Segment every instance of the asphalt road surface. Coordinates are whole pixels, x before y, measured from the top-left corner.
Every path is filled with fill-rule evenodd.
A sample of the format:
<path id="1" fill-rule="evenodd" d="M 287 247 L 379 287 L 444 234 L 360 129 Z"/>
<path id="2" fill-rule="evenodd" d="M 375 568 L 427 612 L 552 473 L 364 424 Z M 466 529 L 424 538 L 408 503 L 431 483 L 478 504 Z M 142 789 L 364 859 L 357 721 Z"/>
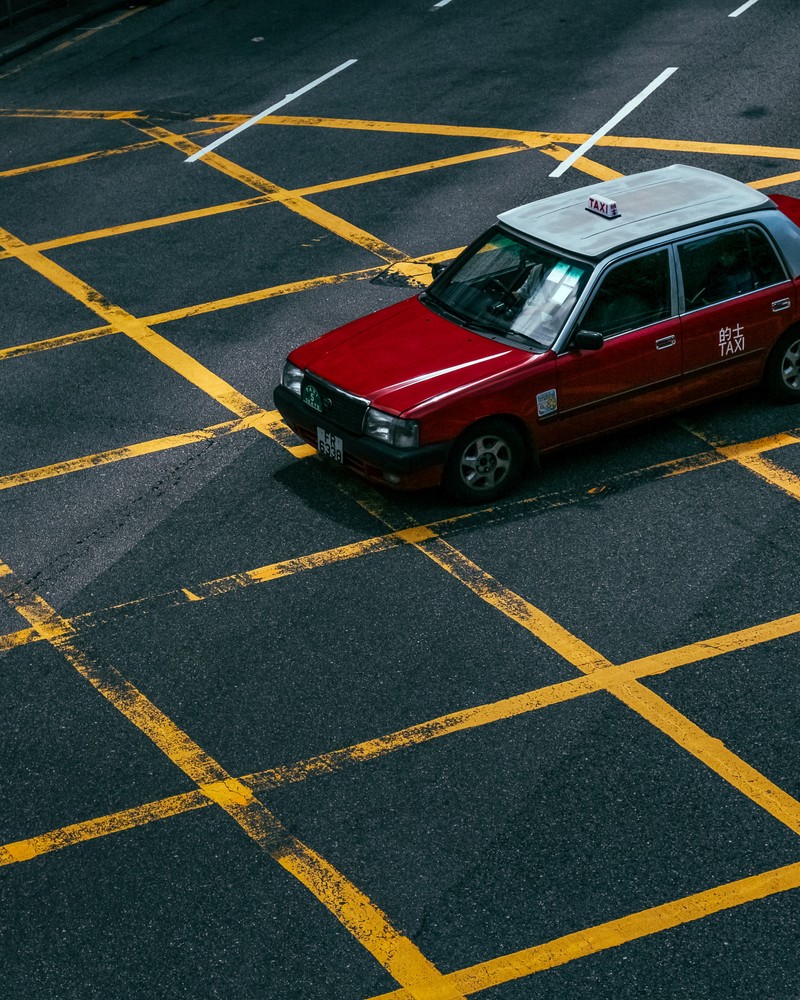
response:
<path id="1" fill-rule="evenodd" d="M 289 349 L 335 326 L 402 298 L 430 278 L 426 261 L 448 258 L 510 206 L 599 180 L 680 161 L 719 170 L 767 192 L 800 195 L 796 0 L 661 0 L 542 3 L 531 0 L 429 0 L 272 3 L 173 0 L 119 8 L 0 68 L 0 541 L 0 683 L 2 687 L 1 996 L 11 998 L 229 998 L 281 1000 L 627 998 L 786 1000 L 800 996 L 800 782 L 798 736 L 800 409 L 775 405 L 757 390 L 559 454 L 493 508 L 455 508 L 436 490 L 412 496 L 378 492 L 319 460 L 281 424 L 270 399 Z M 559 177 L 552 170 L 668 67 L 677 70 Z M 350 60 L 358 60 L 235 136 L 232 129 Z M 223 135 L 226 142 L 193 164 L 188 156 Z"/>

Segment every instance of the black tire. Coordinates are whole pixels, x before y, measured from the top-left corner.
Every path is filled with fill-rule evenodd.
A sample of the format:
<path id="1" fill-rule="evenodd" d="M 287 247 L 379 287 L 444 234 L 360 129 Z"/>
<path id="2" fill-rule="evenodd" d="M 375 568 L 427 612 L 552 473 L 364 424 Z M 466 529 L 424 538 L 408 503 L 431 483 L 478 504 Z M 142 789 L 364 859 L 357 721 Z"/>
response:
<path id="1" fill-rule="evenodd" d="M 794 327 L 786 332 L 778 341 L 769 357 L 765 368 L 764 383 L 771 396 L 778 401 L 789 403 L 800 402 L 800 327 Z"/>
<path id="2" fill-rule="evenodd" d="M 500 418 L 492 418 L 477 423 L 462 433 L 455 441 L 448 457 L 443 474 L 443 484 L 448 493 L 459 502 L 476 504 L 490 502 L 508 493 L 520 480 L 525 470 L 527 455 L 527 450 L 522 434 L 509 422 Z"/>

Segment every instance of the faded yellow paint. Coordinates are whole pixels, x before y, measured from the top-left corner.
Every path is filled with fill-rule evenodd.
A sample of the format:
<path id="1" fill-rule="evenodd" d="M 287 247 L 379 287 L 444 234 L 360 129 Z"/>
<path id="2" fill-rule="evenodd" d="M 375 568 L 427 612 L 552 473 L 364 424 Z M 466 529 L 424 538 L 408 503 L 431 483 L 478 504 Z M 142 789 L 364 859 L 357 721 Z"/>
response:
<path id="1" fill-rule="evenodd" d="M 194 790 L 83 822 L 71 824 L 43 834 L 4 845 L 0 850 L 0 865 L 24 862 L 33 858 L 95 839 L 143 826 L 150 823 L 210 806 L 211 802 L 200 790 Z"/>
<path id="2" fill-rule="evenodd" d="M 573 167 L 585 173 L 602 181 L 612 180 L 623 176 L 620 172 L 607 167 L 585 157 L 580 157 L 574 162 Z M 539 152 L 543 153 L 560 162 L 566 160 L 571 154 L 571 152 L 556 144 L 550 144 L 539 148 Z"/>
<path id="3" fill-rule="evenodd" d="M 800 499 L 800 478 L 794 473 L 763 457 L 764 452 L 778 449 L 800 443 L 800 437 L 794 432 L 783 432 L 750 442 L 728 445 L 723 445 L 711 439 L 704 432 L 689 424 L 682 424 L 684 428 L 704 442 L 710 444 L 723 458 L 737 463 L 770 484 L 777 487 L 794 499 Z"/>
<path id="4" fill-rule="evenodd" d="M 146 323 L 105 299 L 99 292 L 4 229 L 0 228 L 0 242 L 24 263 L 95 313 L 112 326 L 123 333 L 149 353 L 239 417 L 252 417 L 266 414 L 260 407 L 195 359 L 149 327 Z M 266 423 L 256 421 L 252 425 L 263 434 L 272 437 Z"/>
<path id="5" fill-rule="evenodd" d="M 521 626 L 572 664 L 587 674 L 610 666 L 609 661 L 542 611 L 497 581 L 448 542 L 438 536 L 416 544 L 420 551 L 488 604 Z"/>
<path id="6" fill-rule="evenodd" d="M 273 195 L 284 206 L 318 225 L 388 261 L 405 259 L 406 254 L 341 218 L 240 166 L 214 152 L 203 155 L 202 163 L 264 194 Z M 141 131 L 188 155 L 198 151 L 202 148 L 187 138 L 161 128 L 137 125 Z"/>
<path id="7" fill-rule="evenodd" d="M 465 1000 L 413 943 L 393 927 L 384 913 L 359 889 L 318 853 L 289 833 L 277 817 L 259 800 L 250 788 L 232 776 L 114 667 L 91 659 L 74 643 L 74 630 L 40 595 L 24 592 L 18 587 L 4 595 L 9 604 L 37 630 L 106 700 L 155 744 L 207 797 L 226 812 L 255 843 L 302 883 L 385 968 L 414 1000 L 431 1000 L 435 997 Z M 32 855 L 30 846 L 18 841 L 14 851 L 6 847 L 3 854 L 21 861 Z M 11 575 L 8 565 L 2 564 L 6 578 Z"/>
<path id="8" fill-rule="evenodd" d="M 109 121 L 122 120 L 138 116 L 140 112 L 136 110 L 124 110 L 120 111 L 98 110 L 47 109 L 25 108 L 17 109 L 0 108 L 0 117 L 13 117 L 55 119 L 88 120 L 104 120 Z"/>
<path id="9" fill-rule="evenodd" d="M 288 765 L 245 775 L 238 780 L 254 789 L 267 790 L 368 761 L 450 735 L 508 719 L 604 690 L 612 677 L 617 682 L 664 673 L 676 668 L 800 632 L 800 613 L 611 667 L 494 702 L 460 710 L 410 726 L 398 731 Z M 190 792 L 58 829 L 4 846 L 8 854 L 3 861 L 0 847 L 0 864 L 7 864 L 204 807 L 210 803 L 197 792 Z M 199 600 L 255 583 L 280 578 L 284 573 L 297 571 L 293 563 L 307 562 L 310 569 L 312 556 L 223 578 L 195 588 L 203 593 L 203 598 L 183 588 L 188 600 Z M 407 543 L 424 540 L 426 536 L 415 529 L 405 529 L 390 536 L 380 536 L 371 540 L 373 552 L 385 551 L 399 543 L 401 535 Z M 325 565 L 347 551 L 352 558 L 365 542 L 317 554 L 315 565 Z M 90 614 L 67 620 L 74 629 Z M 0 565 L 0 574 L 11 571 Z"/>
<path id="10" fill-rule="evenodd" d="M 112 326 L 106 325 L 97 327 L 59 336 L 2 349 L 0 349 L 0 361 L 25 356 L 29 354 L 55 349 L 96 339 L 121 332 Z"/>
<path id="11" fill-rule="evenodd" d="M 549 942 L 492 959 L 449 974 L 446 979 L 454 987 L 470 995 L 550 969 L 633 941 L 749 903 L 800 887 L 800 863 L 795 863 L 718 886 L 560 937 Z M 375 996 L 371 1000 L 409 1000 L 411 994 L 399 990 Z"/>
<path id="12" fill-rule="evenodd" d="M 0 491 L 38 481 L 121 461 L 210 440 L 251 428 L 251 424 L 243 420 L 233 420 L 194 431 L 151 440 L 37 468 L 0 477 Z"/>
<path id="13" fill-rule="evenodd" d="M 610 662 L 539 609 L 500 583 L 443 539 L 437 538 L 431 541 L 416 543 L 415 547 L 457 579 L 482 600 L 524 628 L 581 671 L 605 680 L 603 688 L 664 733 L 685 750 L 794 832 L 800 833 L 800 803 L 675 709 L 659 696 L 632 678 L 621 677 Z"/>
<path id="14" fill-rule="evenodd" d="M 124 154 L 158 146 L 157 140 L 150 140 L 130 144 L 126 146 L 110 149 L 100 150 L 78 155 L 34 164 L 17 168 L 0 171 L 0 178 L 9 178 L 46 170 L 69 166 L 90 161 Z"/>
<path id="15" fill-rule="evenodd" d="M 532 149 L 554 140 L 581 143 L 588 138 L 588 134 L 578 135 L 565 135 L 537 131 L 448 125 L 442 124 L 393 122 L 376 120 L 342 119 L 301 116 L 286 116 L 272 115 L 262 119 L 259 125 L 277 125 L 397 133 L 491 139 L 501 141 L 516 141 Z M 195 118 L 199 122 L 223 123 L 235 126 L 248 120 L 248 116 L 232 114 L 228 115 L 221 114 Z"/>
<path id="16" fill-rule="evenodd" d="M 797 182 L 800 181 L 800 172 L 792 172 L 784 174 L 773 176 L 754 181 L 749 182 L 749 186 L 759 190 Z"/>

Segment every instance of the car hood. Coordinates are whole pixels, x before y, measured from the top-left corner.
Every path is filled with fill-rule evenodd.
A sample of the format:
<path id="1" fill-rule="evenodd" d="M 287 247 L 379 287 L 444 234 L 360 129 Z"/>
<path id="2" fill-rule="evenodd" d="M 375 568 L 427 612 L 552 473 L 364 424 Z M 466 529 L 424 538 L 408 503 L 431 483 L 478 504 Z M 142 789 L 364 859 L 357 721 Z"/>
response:
<path id="1" fill-rule="evenodd" d="M 432 398 L 528 364 L 535 360 L 531 353 L 468 330 L 435 313 L 414 297 L 345 325 L 292 352 L 290 361 L 353 394 L 369 399 L 378 408 L 400 414 Z"/>

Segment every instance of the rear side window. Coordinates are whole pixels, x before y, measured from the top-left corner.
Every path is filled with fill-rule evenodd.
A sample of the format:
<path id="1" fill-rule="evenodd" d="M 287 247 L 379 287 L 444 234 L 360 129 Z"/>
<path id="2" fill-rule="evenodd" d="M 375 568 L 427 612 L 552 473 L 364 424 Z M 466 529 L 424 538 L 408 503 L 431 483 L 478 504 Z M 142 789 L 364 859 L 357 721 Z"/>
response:
<path id="1" fill-rule="evenodd" d="M 760 230 L 749 227 L 707 237 L 679 245 L 678 252 L 683 280 L 686 309 L 690 310 L 724 301 L 785 280 L 784 270 L 767 238 Z"/>
<path id="2" fill-rule="evenodd" d="M 618 264 L 602 278 L 600 285 L 581 323 L 581 329 L 596 331 L 606 336 L 611 336 L 649 325 L 669 318 L 671 314 L 670 278 L 668 253 L 665 249 Z"/>

